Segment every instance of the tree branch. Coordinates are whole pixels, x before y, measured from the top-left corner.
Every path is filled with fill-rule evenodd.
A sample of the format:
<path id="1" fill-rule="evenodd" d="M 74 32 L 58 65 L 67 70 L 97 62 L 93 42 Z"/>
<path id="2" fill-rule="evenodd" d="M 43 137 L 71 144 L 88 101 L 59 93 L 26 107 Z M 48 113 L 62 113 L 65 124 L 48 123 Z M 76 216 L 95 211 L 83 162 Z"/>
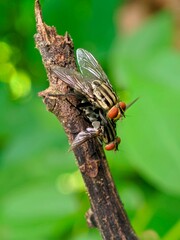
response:
<path id="1" fill-rule="evenodd" d="M 95 138 L 86 142 L 73 150 L 77 161 L 78 166 L 86 186 L 91 205 L 91 209 L 86 214 L 88 225 L 92 227 L 97 227 L 100 231 L 103 239 L 133 240 L 137 240 L 123 207 L 123 205 L 120 200 L 111 175 L 103 149 L 99 142 Z M 41 10 L 39 1 L 35 0 L 35 12 L 37 32 L 35 36 L 35 41 L 37 49 L 39 50 L 46 70 L 50 85 L 49 88 L 39 93 L 39 96 L 43 97 L 43 100 L 46 105 L 47 109 L 55 115 L 63 126 L 71 144 L 78 132 L 85 130 L 88 126 L 91 127 L 87 121 L 82 116 L 80 111 L 76 107 L 79 101 L 74 95 L 69 95 L 65 97 L 59 96 L 53 97 L 52 94 L 56 93 L 66 94 L 69 90 L 68 86 L 54 75 L 50 70 L 50 66 L 55 65 L 77 69 L 74 54 L 74 48 L 72 40 L 67 33 L 63 36 L 57 35 L 55 28 L 47 26 L 42 20 Z"/>

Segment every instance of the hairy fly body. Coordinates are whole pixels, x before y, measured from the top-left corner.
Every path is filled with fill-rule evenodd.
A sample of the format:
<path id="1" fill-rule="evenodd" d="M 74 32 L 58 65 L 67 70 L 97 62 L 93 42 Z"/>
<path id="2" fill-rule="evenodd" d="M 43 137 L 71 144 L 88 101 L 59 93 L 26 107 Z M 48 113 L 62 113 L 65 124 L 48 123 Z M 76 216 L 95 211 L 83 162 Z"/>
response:
<path id="1" fill-rule="evenodd" d="M 83 98 L 78 106 L 79 109 L 84 113 L 84 117 L 91 123 L 93 128 L 89 128 L 84 131 L 79 133 L 75 139 L 72 145 L 72 149 L 73 148 L 79 145 L 89 139 L 95 137 L 97 137 L 100 142 L 105 144 L 105 150 L 114 150 L 114 151 L 118 150 L 118 146 L 120 142 L 121 141 L 119 137 L 117 137 L 116 128 L 116 124 L 113 120 L 106 118 L 106 116 L 103 110 L 98 108 L 97 108 L 89 102 L 88 103 L 87 99 Z"/>
<path id="2" fill-rule="evenodd" d="M 81 131 L 76 137 L 73 142 L 71 146 L 71 149 L 73 149 L 77 147 L 88 140 L 93 138 L 96 137 L 97 137 L 101 144 L 104 143 L 105 145 L 105 150 L 109 151 L 110 150 L 114 150 L 114 151 L 118 150 L 118 146 L 121 140 L 116 134 L 116 127 L 114 122 L 108 119 L 105 121 L 106 120 L 101 120 L 100 116 L 99 119 L 101 121 L 94 120 L 92 123 L 92 128 L 88 128 L 84 131 Z"/>
<path id="3" fill-rule="evenodd" d="M 58 66 L 52 66 L 52 70 L 60 79 L 66 83 L 72 88 L 80 95 L 84 95 L 87 100 L 92 103 L 95 107 L 102 109 L 106 113 L 108 118 L 112 119 L 115 121 L 123 117 L 126 109 L 126 104 L 123 102 L 121 102 L 113 89 L 105 73 L 97 61 L 92 55 L 92 54 L 85 50 L 80 48 L 81 49 L 77 49 L 77 59 L 81 73 L 78 72 L 72 69 L 69 69 Z"/>
<path id="4" fill-rule="evenodd" d="M 81 73 L 76 71 L 72 69 L 65 68 L 58 66 L 52 66 L 51 70 L 59 78 L 72 88 L 75 92 L 81 99 L 81 103 L 79 107 L 84 112 L 86 117 L 92 124 L 92 128 L 88 128 L 84 131 L 80 132 L 76 137 L 70 149 L 72 149 L 80 145 L 89 139 L 96 137 L 101 141 L 105 143 L 105 150 L 117 150 L 120 142 L 120 138 L 116 135 L 116 125 L 115 121 L 124 117 L 124 113 L 126 109 L 130 107 L 137 99 L 136 98 L 133 102 L 126 106 L 124 102 L 120 101 L 118 97 L 114 91 L 105 73 L 95 58 L 87 51 L 83 49 L 77 49 L 77 59 Z"/>

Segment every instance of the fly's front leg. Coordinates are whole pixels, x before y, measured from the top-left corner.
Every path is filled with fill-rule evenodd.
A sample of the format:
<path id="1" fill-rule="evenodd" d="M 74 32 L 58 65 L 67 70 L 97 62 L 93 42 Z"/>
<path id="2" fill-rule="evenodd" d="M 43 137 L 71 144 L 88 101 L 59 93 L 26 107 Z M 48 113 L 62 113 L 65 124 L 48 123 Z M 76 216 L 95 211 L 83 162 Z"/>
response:
<path id="1" fill-rule="evenodd" d="M 48 93 L 48 96 L 52 97 L 50 96 L 55 97 L 65 97 L 66 98 L 68 96 L 78 96 L 74 93 L 76 92 L 69 92 L 65 94 L 55 93 Z"/>
<path id="2" fill-rule="evenodd" d="M 67 93 L 66 94 L 54 93 L 48 93 L 48 96 L 53 97 L 64 97 L 67 102 L 75 108 L 78 109 L 79 113 L 77 116 L 81 115 L 82 114 L 82 110 L 78 107 L 79 103 L 76 107 L 68 98 L 68 96 L 74 96 L 80 101 L 82 101 L 82 96 L 79 94 L 73 91 Z"/>

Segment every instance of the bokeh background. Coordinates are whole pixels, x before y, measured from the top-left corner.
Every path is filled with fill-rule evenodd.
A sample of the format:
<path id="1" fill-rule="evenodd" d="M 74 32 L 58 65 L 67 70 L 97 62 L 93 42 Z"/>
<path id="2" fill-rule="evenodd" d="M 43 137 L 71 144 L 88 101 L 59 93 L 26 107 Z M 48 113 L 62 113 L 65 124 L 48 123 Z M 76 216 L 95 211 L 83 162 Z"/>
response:
<path id="1" fill-rule="evenodd" d="M 68 30 L 74 41 L 75 48 L 82 47 L 93 53 L 105 70 L 118 94 L 122 100 L 129 102 L 135 98 L 140 97 L 139 101 L 127 112 L 125 119 L 117 124 L 118 135 L 122 137 L 122 143 L 118 152 L 107 154 L 109 164 L 117 187 L 131 222 L 138 235 L 143 239 L 180 240 L 180 86 L 180 3 L 176 0 L 135 0 L 131 1 L 113 0 L 50 0 L 41 1 L 44 20 L 48 25 L 54 25 L 61 36 Z M 55 117 L 51 113 L 47 112 L 41 99 L 36 94 L 49 86 L 39 52 L 35 48 L 33 36 L 36 32 L 34 14 L 34 2 L 30 0 L 7 1 L 1 0 L 0 5 L 1 12 L 0 19 L 1 23 L 0 34 L 0 170 L 0 240 L 53 240 L 62 239 L 79 240 L 102 239 L 96 229 L 88 229 L 84 216 L 89 207 L 89 203 L 82 180 L 77 168 L 73 154 L 68 152 L 69 145 L 65 133 Z"/>

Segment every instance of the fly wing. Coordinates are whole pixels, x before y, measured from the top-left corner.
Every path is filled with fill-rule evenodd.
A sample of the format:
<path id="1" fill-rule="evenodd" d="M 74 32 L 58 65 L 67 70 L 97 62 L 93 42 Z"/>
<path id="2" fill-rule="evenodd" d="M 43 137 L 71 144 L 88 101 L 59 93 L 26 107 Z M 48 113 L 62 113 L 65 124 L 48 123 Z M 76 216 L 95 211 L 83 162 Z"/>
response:
<path id="1" fill-rule="evenodd" d="M 87 77 L 87 79 L 92 81 L 96 79 L 100 80 L 100 81 L 104 82 L 110 86 L 112 89 L 112 87 L 109 81 L 107 76 L 100 65 L 91 53 L 81 48 L 80 48 L 76 50 L 77 59 L 79 66 L 81 72 L 83 76 Z"/>
<path id="2" fill-rule="evenodd" d="M 70 148 L 70 150 L 72 150 L 77 147 L 79 146 L 88 140 L 92 138 L 97 137 L 98 133 L 96 129 L 92 128 L 87 128 L 86 131 L 81 131 L 75 138 Z"/>
<path id="3" fill-rule="evenodd" d="M 58 78 L 59 78 L 69 86 L 81 94 L 85 95 L 87 99 L 95 97 L 93 95 L 91 86 L 85 78 L 78 72 L 72 69 L 70 69 L 62 67 L 56 65 L 51 67 L 52 72 L 55 73 Z"/>

